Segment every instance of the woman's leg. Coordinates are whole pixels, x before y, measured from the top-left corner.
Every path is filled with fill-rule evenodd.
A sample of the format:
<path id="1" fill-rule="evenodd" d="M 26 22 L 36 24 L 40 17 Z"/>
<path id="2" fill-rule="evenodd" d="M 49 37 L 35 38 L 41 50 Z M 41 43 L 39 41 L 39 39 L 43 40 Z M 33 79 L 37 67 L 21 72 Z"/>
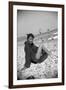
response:
<path id="1" fill-rule="evenodd" d="M 49 56 L 50 52 L 51 51 L 48 51 L 46 47 L 45 48 L 44 44 L 41 44 L 38 49 L 36 55 L 36 59 L 40 59 L 41 54 L 42 50 L 43 49 Z"/>
<path id="2" fill-rule="evenodd" d="M 36 55 L 36 59 L 40 59 L 41 54 L 43 46 L 42 43 L 38 48 Z"/>

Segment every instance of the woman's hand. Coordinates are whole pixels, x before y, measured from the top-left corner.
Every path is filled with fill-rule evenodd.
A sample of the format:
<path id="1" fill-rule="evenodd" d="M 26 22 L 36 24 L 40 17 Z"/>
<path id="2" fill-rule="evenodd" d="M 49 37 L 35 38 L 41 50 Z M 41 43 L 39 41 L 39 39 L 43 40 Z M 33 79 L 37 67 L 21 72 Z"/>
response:
<path id="1" fill-rule="evenodd" d="M 20 71 L 26 70 L 28 68 L 24 66 L 23 69 L 22 67 Z"/>

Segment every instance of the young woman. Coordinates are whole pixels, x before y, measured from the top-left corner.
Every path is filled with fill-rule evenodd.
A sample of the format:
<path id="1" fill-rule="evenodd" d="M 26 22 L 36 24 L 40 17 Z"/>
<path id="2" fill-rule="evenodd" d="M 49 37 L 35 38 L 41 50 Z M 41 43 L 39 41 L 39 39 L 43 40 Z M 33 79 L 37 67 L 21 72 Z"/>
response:
<path id="1" fill-rule="evenodd" d="M 20 69 L 23 70 L 30 67 L 31 63 L 35 63 L 35 64 L 43 62 L 46 58 L 47 60 L 48 55 L 52 54 L 50 53 L 51 52 L 47 50 L 47 47 L 46 49 L 43 43 L 38 47 L 33 43 L 34 37 L 35 36 L 31 33 L 27 35 L 27 42 L 26 40 L 24 49 L 25 53 L 25 61 L 24 68 Z"/>

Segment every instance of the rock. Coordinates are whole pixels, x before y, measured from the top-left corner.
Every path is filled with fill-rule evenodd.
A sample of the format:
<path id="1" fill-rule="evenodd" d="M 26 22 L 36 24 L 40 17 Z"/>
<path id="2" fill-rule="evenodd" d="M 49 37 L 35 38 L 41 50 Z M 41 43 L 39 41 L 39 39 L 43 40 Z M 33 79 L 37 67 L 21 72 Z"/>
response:
<path id="1" fill-rule="evenodd" d="M 35 77 L 34 76 L 30 76 L 25 79 L 35 79 Z"/>
<path id="2" fill-rule="evenodd" d="M 24 67 L 25 60 L 24 55 L 25 57 L 24 49 L 24 45 L 20 46 L 18 46 L 18 50 L 17 63 L 17 68 L 18 72 L 17 75 L 18 73 L 17 77 L 18 75 L 18 80 L 32 79 L 42 79 L 46 78 L 44 79 L 49 78 L 57 78 L 58 76 L 58 48 L 57 43 L 58 45 L 57 38 L 55 41 L 55 39 L 51 41 L 45 43 L 46 47 L 50 49 L 48 50 L 51 50 L 52 51 L 54 55 L 56 55 L 56 57 L 54 56 L 53 58 L 47 58 L 46 60 L 39 64 L 35 64 L 31 63 L 30 68 L 27 69 L 21 72 L 20 73 L 20 69 Z M 34 41 L 37 42 L 39 41 Z"/>

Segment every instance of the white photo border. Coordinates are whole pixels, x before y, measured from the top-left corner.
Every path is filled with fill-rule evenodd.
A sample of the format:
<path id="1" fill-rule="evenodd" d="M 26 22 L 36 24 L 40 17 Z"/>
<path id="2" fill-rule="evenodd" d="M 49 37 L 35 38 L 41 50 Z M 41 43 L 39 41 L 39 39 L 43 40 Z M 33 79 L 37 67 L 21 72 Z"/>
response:
<path id="1" fill-rule="evenodd" d="M 40 7 L 30 6 L 25 6 L 21 5 L 23 6 L 16 5 L 18 6 L 14 5 L 13 8 L 13 38 L 14 36 L 13 43 L 13 48 L 14 46 L 13 53 L 14 53 L 13 56 L 13 82 L 14 80 L 13 84 L 16 85 L 18 85 L 23 84 L 21 85 L 30 84 L 45 83 L 49 83 L 62 82 L 62 47 L 61 49 L 62 45 L 62 38 L 61 40 L 62 36 L 62 32 L 61 34 L 62 30 L 62 9 L 60 8 L 44 7 Z M 35 10 L 40 11 L 38 10 L 43 11 L 51 11 L 56 12 L 54 11 L 58 12 L 58 78 L 46 79 L 42 79 L 28 80 L 30 81 L 26 80 L 17 80 L 17 10 L 32 10 L 37 11 Z"/>

